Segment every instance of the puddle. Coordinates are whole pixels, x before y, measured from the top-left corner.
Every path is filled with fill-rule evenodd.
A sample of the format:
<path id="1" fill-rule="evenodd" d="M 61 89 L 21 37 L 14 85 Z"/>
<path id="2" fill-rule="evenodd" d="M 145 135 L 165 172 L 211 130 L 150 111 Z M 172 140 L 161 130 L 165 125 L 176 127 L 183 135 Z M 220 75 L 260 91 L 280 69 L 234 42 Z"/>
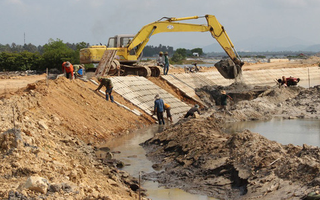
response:
<path id="1" fill-rule="evenodd" d="M 308 80 L 303 80 L 298 83 L 299 86 L 306 88 L 313 87 L 317 85 L 320 85 L 320 80 L 316 79 L 311 79 L 310 81 Z"/>
<path id="2" fill-rule="evenodd" d="M 310 119 L 291 119 L 291 120 L 279 118 L 275 118 L 269 121 L 257 121 L 239 122 L 227 124 L 225 132 L 232 133 L 240 132 L 246 129 L 250 130 L 252 132 L 258 133 L 270 140 L 273 140 L 285 145 L 290 143 L 296 145 L 302 146 L 304 144 L 316 146 L 320 147 L 320 120 Z"/>
<path id="3" fill-rule="evenodd" d="M 152 167 L 152 162 L 147 159 L 145 155 L 146 153 L 145 151 L 139 144 L 147 140 L 152 137 L 155 133 L 162 132 L 165 126 L 153 125 L 152 126 L 142 129 L 130 134 L 114 140 L 107 143 L 102 146 L 107 146 L 113 152 L 122 152 L 120 153 L 115 153 L 114 158 L 118 160 L 123 161 L 125 165 L 122 170 L 126 171 L 134 177 L 139 178 L 139 173 L 149 173 L 155 171 Z M 214 198 L 201 195 L 196 195 L 188 193 L 180 189 L 174 188 L 170 189 L 159 186 L 157 182 L 147 181 L 142 184 L 143 188 L 147 190 L 147 197 L 153 200 L 179 200 L 183 199 L 192 200 L 217 200 Z"/>

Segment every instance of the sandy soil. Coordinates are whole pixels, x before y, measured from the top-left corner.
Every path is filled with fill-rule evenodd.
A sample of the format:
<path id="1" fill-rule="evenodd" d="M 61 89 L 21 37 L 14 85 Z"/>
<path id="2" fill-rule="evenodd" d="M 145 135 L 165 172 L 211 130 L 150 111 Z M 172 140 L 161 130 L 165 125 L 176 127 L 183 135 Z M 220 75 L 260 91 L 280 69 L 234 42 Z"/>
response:
<path id="1" fill-rule="evenodd" d="M 115 167 L 120 163 L 112 158 L 112 154 L 96 155 L 100 142 L 129 133 L 133 130 L 155 122 L 149 115 L 138 116 L 110 102 L 106 102 L 103 96 L 93 91 L 97 87 L 93 83 L 76 80 L 71 81 L 62 77 L 55 80 L 45 80 L 45 75 L 31 76 L 0 77 L 0 92 L 0 154 L 1 158 L 0 169 L 0 199 L 110 199 L 114 200 L 123 199 L 138 199 L 137 186 L 137 181 L 128 174 Z M 276 193 L 278 187 L 284 179 L 295 186 L 310 189 L 306 183 L 315 184 L 318 177 L 314 173 L 318 171 L 318 160 L 317 155 L 318 149 L 309 147 L 284 147 L 274 144 L 278 153 L 274 153 L 263 163 L 253 160 L 258 158 L 252 157 L 242 160 L 241 153 L 247 151 L 258 152 L 262 155 L 269 151 L 274 151 L 273 147 L 261 149 L 259 145 L 271 145 L 268 141 L 250 133 L 244 133 L 238 139 L 249 148 L 237 151 L 230 151 L 231 147 L 242 146 L 219 132 L 219 128 L 224 119 L 231 120 L 235 119 L 246 120 L 250 118 L 259 118 L 259 105 L 267 102 L 263 95 L 272 100 L 272 94 L 279 94 L 271 91 L 262 95 L 260 99 L 237 104 L 232 109 L 233 116 L 226 117 L 218 113 L 212 116 L 209 109 L 202 120 L 181 121 L 170 130 L 177 138 L 173 138 L 167 139 L 169 131 L 164 132 L 161 140 L 168 141 L 161 145 L 176 156 L 168 155 L 167 161 L 173 160 L 177 167 L 173 167 L 169 162 L 168 169 L 176 169 L 178 180 L 182 168 L 187 175 L 189 170 L 194 170 L 191 166 L 200 166 L 199 170 L 204 170 L 202 164 L 206 163 L 204 158 L 224 158 L 217 163 L 207 166 L 207 177 L 205 183 L 212 186 L 219 182 L 218 175 L 210 175 L 220 165 L 220 174 L 230 174 L 229 179 L 222 175 L 221 182 L 226 186 L 221 189 L 230 187 L 231 177 L 241 177 L 236 185 L 253 192 L 254 195 L 261 195 L 267 192 L 271 195 Z M 309 175 L 300 181 L 299 174 L 284 174 L 277 162 L 271 168 L 275 166 L 274 176 L 269 176 L 266 171 L 265 165 L 287 154 L 291 159 L 285 160 L 288 166 L 292 163 L 292 172 L 295 167 L 306 169 L 301 171 Z M 317 115 L 314 110 L 318 110 L 313 91 L 301 91 L 303 95 L 290 97 L 295 100 L 295 106 L 299 101 L 302 110 L 307 105 L 311 105 L 308 99 L 314 101 L 314 109 L 310 108 L 308 114 Z M 188 101 L 181 94 L 160 78 L 149 78 L 154 82 L 181 100 Z M 269 184 L 270 190 L 260 189 L 254 186 L 248 173 L 255 173 L 260 177 L 259 181 Z M 133 109 L 139 109 L 118 95 L 114 93 L 115 100 Z M 268 108 L 269 115 L 280 114 L 272 110 L 280 103 L 272 102 Z M 292 105 L 284 100 L 281 106 L 288 109 L 282 109 L 283 115 Z M 181 69 L 171 68 L 170 73 L 181 73 Z M 241 179 L 248 181 L 247 187 L 243 187 Z M 177 182 L 170 186 L 181 187 L 182 182 Z M 181 135 L 179 127 L 184 130 L 187 135 Z M 207 193 L 198 187 L 195 192 Z M 237 171 L 244 175 L 232 176 Z M 249 145 L 251 140 L 255 141 L 257 145 Z M 259 66 L 251 65 L 252 71 Z M 179 144 L 178 138 L 186 139 Z M 229 161 L 227 165 L 223 162 L 225 158 Z M 243 195 L 239 189 L 235 194 Z M 259 169 L 260 174 L 252 169 Z M 202 176 L 197 183 L 202 183 Z M 309 62 L 302 66 L 310 66 Z M 301 157 L 307 153 L 306 159 Z M 32 180 L 39 180 L 31 184 Z M 203 146 L 208 148 L 198 149 Z M 214 190 L 210 195 L 215 195 Z M 252 113 L 246 111 L 251 109 Z"/>
<path id="2" fill-rule="evenodd" d="M 138 182 L 127 174 L 118 170 L 113 163 L 102 161 L 107 158 L 103 156 L 98 158 L 95 154 L 95 150 L 98 143 L 125 134 L 154 122 L 152 118 L 146 115 L 139 117 L 111 102 L 107 102 L 102 95 L 93 91 L 97 86 L 91 83 L 78 80 L 71 81 L 63 77 L 53 81 L 49 80 L 48 86 L 45 79 L 38 81 L 16 91 L 4 94 L 0 101 L 1 114 L 0 139 L 0 150 L 2 160 L 0 166 L 0 199 L 8 198 L 10 191 L 17 192 L 20 196 L 51 199 L 98 199 L 137 199 L 137 193 L 130 188 Z M 31 176 L 42 177 L 48 183 L 27 191 L 25 184 Z M 135 107 L 127 102 L 118 95 L 114 94 L 115 100 L 131 108 Z M 21 76 L 18 81 L 24 81 Z"/>

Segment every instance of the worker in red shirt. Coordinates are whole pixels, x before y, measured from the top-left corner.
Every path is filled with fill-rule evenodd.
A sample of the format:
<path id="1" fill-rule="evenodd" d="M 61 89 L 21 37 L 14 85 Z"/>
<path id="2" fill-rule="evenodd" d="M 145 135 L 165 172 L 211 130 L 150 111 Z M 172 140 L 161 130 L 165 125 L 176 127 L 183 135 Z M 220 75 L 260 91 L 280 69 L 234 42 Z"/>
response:
<path id="1" fill-rule="evenodd" d="M 74 69 L 72 64 L 68 61 L 64 62 L 63 61 L 62 67 L 63 73 L 65 72 L 66 74 L 66 78 L 70 79 L 69 78 L 73 79 L 73 73 Z"/>

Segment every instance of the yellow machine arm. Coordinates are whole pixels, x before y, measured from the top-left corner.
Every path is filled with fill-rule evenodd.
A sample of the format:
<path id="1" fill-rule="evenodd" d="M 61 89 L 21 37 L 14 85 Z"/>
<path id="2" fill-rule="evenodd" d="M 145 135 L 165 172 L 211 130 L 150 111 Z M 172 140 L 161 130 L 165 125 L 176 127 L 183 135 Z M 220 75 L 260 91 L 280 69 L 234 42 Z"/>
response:
<path id="1" fill-rule="evenodd" d="M 128 45 L 128 52 L 133 49 L 137 47 L 136 52 L 137 58 L 141 54 L 144 48 L 148 42 L 151 36 L 158 33 L 167 32 L 205 32 L 210 31 L 211 35 L 215 38 L 224 50 L 236 65 L 242 66 L 243 64 L 240 59 L 240 58 L 235 49 L 233 44 L 230 39 L 223 27 L 218 21 L 215 16 L 211 15 L 206 15 L 202 17 L 198 16 L 187 17 L 181 18 L 163 18 L 158 21 L 149 24 L 143 27 Z M 180 23 L 176 21 L 188 20 L 202 18 L 204 17 L 207 21 L 207 25 L 202 25 L 186 23 Z"/>

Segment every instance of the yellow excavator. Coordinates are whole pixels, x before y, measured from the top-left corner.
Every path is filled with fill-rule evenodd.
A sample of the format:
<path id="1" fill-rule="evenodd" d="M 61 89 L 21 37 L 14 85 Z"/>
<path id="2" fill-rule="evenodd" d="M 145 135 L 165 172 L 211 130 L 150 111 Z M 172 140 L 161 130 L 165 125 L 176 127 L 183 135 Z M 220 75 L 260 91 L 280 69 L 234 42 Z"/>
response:
<path id="1" fill-rule="evenodd" d="M 141 58 L 143 50 L 152 35 L 165 32 L 210 32 L 211 34 L 221 46 L 230 58 L 228 61 L 222 61 L 215 64 L 216 67 L 223 77 L 229 79 L 235 79 L 241 72 L 242 62 L 223 26 L 218 21 L 214 15 L 207 15 L 203 16 L 195 16 L 180 18 L 170 18 L 164 17 L 159 20 L 145 26 L 135 35 L 117 35 L 114 37 L 109 38 L 107 46 L 103 45 L 93 46 L 86 48 L 80 50 L 80 64 L 99 63 L 103 56 L 106 50 L 115 50 L 116 52 L 115 59 L 112 61 L 110 70 L 108 70 L 109 75 L 113 75 L 117 74 L 123 75 L 134 74 L 147 77 L 150 76 L 159 76 L 161 72 L 161 68 L 158 66 L 144 66 L 138 63 Z M 199 19 L 197 18 L 205 18 L 207 22 L 207 25 L 200 24 L 182 23 L 178 21 Z"/>

